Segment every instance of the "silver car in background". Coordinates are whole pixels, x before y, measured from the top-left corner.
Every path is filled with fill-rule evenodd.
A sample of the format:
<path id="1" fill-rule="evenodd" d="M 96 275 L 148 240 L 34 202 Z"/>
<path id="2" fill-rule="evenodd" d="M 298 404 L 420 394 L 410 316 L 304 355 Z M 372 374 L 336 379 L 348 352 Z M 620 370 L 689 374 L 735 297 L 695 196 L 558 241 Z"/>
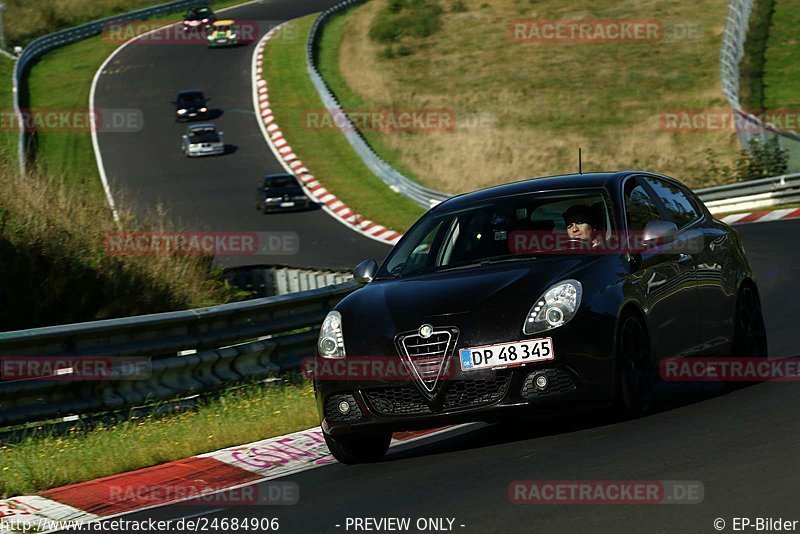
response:
<path id="1" fill-rule="evenodd" d="M 216 125 L 209 123 L 195 124 L 188 126 L 182 137 L 181 151 L 188 157 L 195 157 L 215 155 L 220 155 L 225 153 L 225 148 L 223 132 L 217 130 Z"/>

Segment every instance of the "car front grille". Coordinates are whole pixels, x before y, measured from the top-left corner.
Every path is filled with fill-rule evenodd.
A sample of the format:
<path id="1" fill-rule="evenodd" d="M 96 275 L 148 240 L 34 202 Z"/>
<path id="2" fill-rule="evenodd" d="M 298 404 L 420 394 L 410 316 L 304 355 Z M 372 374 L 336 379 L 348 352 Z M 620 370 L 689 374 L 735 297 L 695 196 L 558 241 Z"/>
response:
<path id="1" fill-rule="evenodd" d="M 448 411 L 472 408 L 488 405 L 496 402 L 502 399 L 507 391 L 511 374 L 502 374 L 489 379 L 473 380 L 464 380 L 445 382 L 442 402 L 435 411 Z M 372 410 L 377 414 L 393 416 L 402 415 L 422 415 L 435 413 L 419 390 L 411 385 L 400 386 L 368 390 L 364 391 L 364 395 Z"/>
<path id="2" fill-rule="evenodd" d="M 431 393 L 435 388 L 439 379 L 443 376 L 449 357 L 453 350 L 459 331 L 455 328 L 439 328 L 426 338 L 417 333 L 406 334 L 398 336 L 397 341 L 398 349 L 406 363 L 410 364 L 427 390 Z"/>

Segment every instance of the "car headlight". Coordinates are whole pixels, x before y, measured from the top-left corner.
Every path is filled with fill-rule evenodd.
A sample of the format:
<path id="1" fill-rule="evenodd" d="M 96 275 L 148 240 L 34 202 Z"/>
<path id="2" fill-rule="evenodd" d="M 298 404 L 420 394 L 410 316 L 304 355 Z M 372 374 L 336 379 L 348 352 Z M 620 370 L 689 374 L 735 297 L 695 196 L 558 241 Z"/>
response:
<path id="1" fill-rule="evenodd" d="M 331 311 L 326 317 L 321 327 L 318 342 L 318 347 L 319 355 L 324 358 L 340 359 L 345 357 L 345 352 L 342 329 L 342 319 L 341 314 L 337 311 Z"/>
<path id="2" fill-rule="evenodd" d="M 582 285 L 578 280 L 568 279 L 560 282 L 547 289 L 541 297 L 537 299 L 527 316 L 523 328 L 523 334 L 533 334 L 543 332 L 561 326 L 573 318 L 580 306 L 582 294 Z"/>
<path id="3" fill-rule="evenodd" d="M 199 111 L 204 113 L 208 111 L 206 107 L 201 107 Z"/>
<path id="4" fill-rule="evenodd" d="M 185 114 L 188 111 L 185 109 L 181 109 L 177 110 L 177 112 L 179 115 Z"/>
<path id="5" fill-rule="evenodd" d="M 208 35 L 207 38 L 209 41 L 214 39 L 214 35 L 212 34 L 210 35 Z"/>

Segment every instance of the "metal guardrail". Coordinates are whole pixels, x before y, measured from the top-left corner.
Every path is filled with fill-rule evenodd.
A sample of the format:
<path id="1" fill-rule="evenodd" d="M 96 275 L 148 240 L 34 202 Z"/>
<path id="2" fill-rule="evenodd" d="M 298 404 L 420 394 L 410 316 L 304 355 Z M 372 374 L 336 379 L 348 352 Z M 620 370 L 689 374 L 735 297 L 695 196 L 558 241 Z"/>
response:
<path id="1" fill-rule="evenodd" d="M 720 56 L 720 71 L 723 93 L 733 109 L 737 135 L 742 147 L 747 147 L 751 139 L 765 140 L 770 137 L 777 136 L 782 147 L 788 151 L 789 161 L 789 170 L 800 171 L 800 133 L 781 130 L 772 124 L 763 121 L 758 117 L 742 108 L 740 100 L 740 65 L 744 55 L 744 48 L 749 27 L 749 21 L 755 0 L 731 0 L 729 3 Z"/>
<path id="2" fill-rule="evenodd" d="M 46 362 L 53 357 L 65 358 L 93 356 L 108 360 L 145 357 L 151 374 L 147 378 L 123 380 L 69 380 L 67 376 L 10 380 L 0 380 L 0 427 L 64 417 L 103 413 L 222 389 L 235 384 L 259 379 L 281 370 L 296 369 L 304 358 L 312 355 L 321 323 L 329 310 L 340 300 L 360 286 L 355 281 L 299 293 L 198 309 L 10 332 L 0 334 L 0 358 L 25 357 Z"/>
<path id="3" fill-rule="evenodd" d="M 408 178 L 395 169 L 376 154 L 357 127 L 352 123 L 328 84 L 322 77 L 317 67 L 317 54 L 319 39 L 326 23 L 334 16 L 353 6 L 363 3 L 367 0 L 346 0 L 322 12 L 315 20 L 309 34 L 307 44 L 307 60 L 308 74 L 326 109 L 337 117 L 337 125 L 354 150 L 369 169 L 393 190 L 409 198 L 421 206 L 427 209 L 448 198 L 452 195 L 424 187 Z"/>
<path id="4" fill-rule="evenodd" d="M 722 213 L 741 210 L 761 209 L 788 203 L 800 202 L 800 173 L 735 183 L 702 189 L 695 191 L 712 213 Z"/>
<path id="5" fill-rule="evenodd" d="M 32 64 L 43 55 L 59 47 L 101 34 L 103 30 L 108 24 L 144 20 L 154 16 L 163 15 L 202 5 L 207 5 L 207 0 L 176 0 L 140 10 L 101 19 L 71 28 L 59 31 L 37 38 L 27 45 L 17 59 L 15 65 L 12 84 L 13 88 L 13 108 L 19 125 L 18 156 L 21 176 L 26 176 L 30 143 L 30 132 L 26 129 L 22 113 L 23 107 L 27 101 L 27 94 L 26 77 Z"/>

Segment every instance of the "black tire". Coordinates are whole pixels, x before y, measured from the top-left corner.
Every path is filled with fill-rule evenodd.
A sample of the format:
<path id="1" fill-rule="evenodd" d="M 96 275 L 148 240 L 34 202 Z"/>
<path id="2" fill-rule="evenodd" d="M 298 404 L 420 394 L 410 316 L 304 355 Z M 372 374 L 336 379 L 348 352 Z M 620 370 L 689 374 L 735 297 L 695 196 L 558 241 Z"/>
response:
<path id="1" fill-rule="evenodd" d="M 732 358 L 768 358 L 768 351 L 766 331 L 763 318 L 761 306 L 758 295 L 750 285 L 744 285 L 740 290 L 736 304 L 735 325 L 732 349 Z"/>
<path id="2" fill-rule="evenodd" d="M 632 314 L 625 316 L 621 319 L 617 339 L 616 392 L 615 410 L 620 416 L 637 418 L 645 415 L 651 410 L 653 402 L 653 393 L 656 382 L 657 374 L 649 338 L 645 326 L 637 316 Z"/>
<path id="3" fill-rule="evenodd" d="M 335 459 L 341 463 L 350 465 L 352 464 L 376 462 L 382 459 L 389 447 L 392 435 L 390 432 L 383 432 L 378 434 L 343 436 L 335 438 L 324 432 L 324 438 L 329 449 Z"/>

